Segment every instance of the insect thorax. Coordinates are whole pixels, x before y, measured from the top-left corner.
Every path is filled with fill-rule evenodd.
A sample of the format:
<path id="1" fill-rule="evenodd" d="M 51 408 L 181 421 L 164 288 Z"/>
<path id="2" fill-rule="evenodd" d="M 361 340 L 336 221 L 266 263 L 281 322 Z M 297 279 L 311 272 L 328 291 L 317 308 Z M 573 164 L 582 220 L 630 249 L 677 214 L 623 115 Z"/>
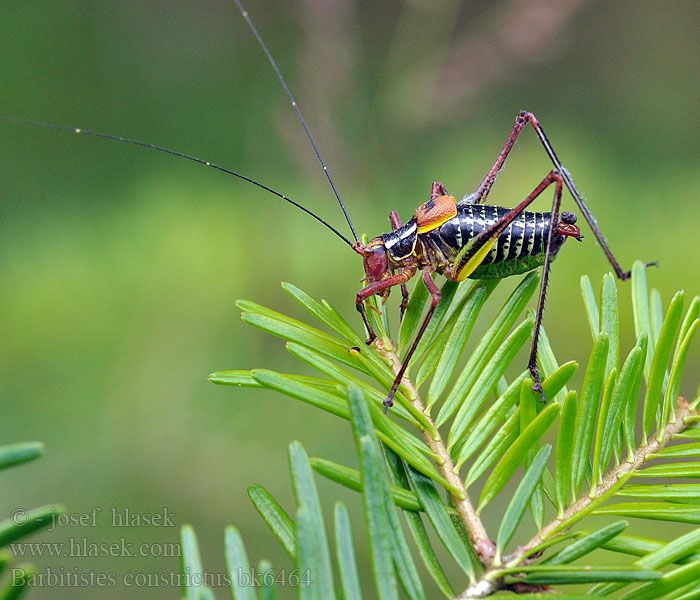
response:
<path id="1" fill-rule="evenodd" d="M 402 226 L 392 232 L 381 235 L 384 242 L 387 253 L 391 261 L 397 265 L 415 253 L 417 238 L 417 228 L 415 216 Z"/>

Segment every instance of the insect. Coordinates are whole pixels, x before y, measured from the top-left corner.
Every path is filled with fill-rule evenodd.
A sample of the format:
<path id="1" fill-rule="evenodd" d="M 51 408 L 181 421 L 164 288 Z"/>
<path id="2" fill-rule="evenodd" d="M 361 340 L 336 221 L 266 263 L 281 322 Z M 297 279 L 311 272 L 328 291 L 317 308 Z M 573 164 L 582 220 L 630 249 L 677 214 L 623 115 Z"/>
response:
<path id="1" fill-rule="evenodd" d="M 393 230 L 362 244 L 314 139 L 279 68 L 240 0 L 234 0 L 271 65 L 302 125 L 348 223 L 353 239 L 349 239 L 315 213 L 281 193 L 247 176 L 199 158 L 153 144 L 92 131 L 1 116 L 3 120 L 68 131 L 147 147 L 205 165 L 238 177 L 294 205 L 324 225 L 362 257 L 367 285 L 356 294 L 356 305 L 368 333 L 367 343 L 371 344 L 376 338 L 364 305 L 369 297 L 377 295 L 385 302 L 393 287 L 400 286 L 402 291 L 402 313 L 408 299 L 405 283 L 419 272 L 431 296 L 430 306 L 384 402 L 385 412 L 393 403 L 393 399 L 412 356 L 432 317 L 440 298 L 440 291 L 432 278 L 437 272 L 454 281 L 470 278 L 500 278 L 529 271 L 539 267 L 543 270 L 528 369 L 533 376 L 534 389 L 543 395 L 536 357 L 551 263 L 567 238 L 582 239 L 576 216 L 570 212 L 560 212 L 563 188 L 568 189 L 619 278 L 627 279 L 630 273 L 622 269 L 613 255 L 594 218 L 577 189 L 570 175 L 560 162 L 539 122 L 532 113 L 521 111 L 495 162 L 475 191 L 458 202 L 439 181 L 433 182 L 428 200 L 418 208 L 415 215 L 404 224 L 394 210 L 389 214 Z M 528 196 L 512 209 L 486 205 L 485 201 L 516 140 L 528 124 L 532 126 L 554 167 Z M 555 187 L 551 212 L 528 212 L 527 207 L 550 186 Z"/>
<path id="2" fill-rule="evenodd" d="M 364 246 L 357 241 L 352 248 L 362 256 L 368 285 L 357 294 L 357 305 L 369 333 L 368 344 L 377 338 L 367 317 L 364 301 L 374 293 L 385 299 L 393 286 L 401 285 L 403 295 L 402 308 L 407 304 L 407 293 L 404 285 L 420 268 L 423 280 L 432 297 L 430 307 L 414 341 L 402 364 L 385 401 L 385 409 L 390 406 L 409 362 L 442 296 L 432 278 L 433 272 L 441 273 L 449 280 L 460 281 L 466 278 L 489 279 L 523 273 L 542 266 L 543 270 L 528 368 L 534 381 L 533 388 L 545 399 L 537 364 L 537 350 L 551 263 L 568 237 L 582 241 L 576 215 L 568 211 L 560 212 L 563 186 L 568 188 L 620 279 L 628 279 L 631 273 L 622 269 L 612 253 L 593 216 L 577 190 L 570 175 L 560 162 L 536 117 L 532 113 L 520 111 L 510 134 L 496 161 L 476 190 L 457 203 L 455 197 L 449 196 L 442 182 L 433 182 L 429 200 L 418 208 L 415 216 L 402 226 L 395 211 L 390 216 L 394 231 L 374 238 Z M 483 204 L 518 137 L 528 123 L 533 127 L 555 167 L 525 199 L 512 209 Z M 529 212 L 525 210 L 551 184 L 556 188 L 551 212 Z"/>

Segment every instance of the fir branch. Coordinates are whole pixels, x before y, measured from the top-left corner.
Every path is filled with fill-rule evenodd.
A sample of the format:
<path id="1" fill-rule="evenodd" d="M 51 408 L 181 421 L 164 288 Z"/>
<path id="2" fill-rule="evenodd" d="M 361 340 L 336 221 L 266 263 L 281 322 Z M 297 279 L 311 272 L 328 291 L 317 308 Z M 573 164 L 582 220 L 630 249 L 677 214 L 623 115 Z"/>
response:
<path id="1" fill-rule="evenodd" d="M 669 423 L 659 435 L 652 436 L 651 441 L 636 450 L 630 460 L 622 462 L 608 472 L 593 493 L 588 493 L 580 497 L 566 509 L 562 515 L 556 518 L 544 527 L 529 541 L 517 549 L 506 562 L 517 564 L 518 559 L 540 545 L 553 535 L 571 526 L 580 518 L 592 510 L 598 500 L 605 498 L 613 489 L 625 481 L 647 461 L 663 448 L 676 434 L 680 433 L 689 427 L 689 422 L 685 421 L 687 417 L 695 417 L 699 414 L 696 409 L 688 404 L 684 398 L 680 397 L 677 402 L 675 414 L 676 418 L 675 423 Z"/>
<path id="2" fill-rule="evenodd" d="M 239 302 L 245 321 L 287 340 L 290 352 L 322 373 L 324 378 L 280 374 L 264 370 L 218 372 L 209 377 L 217 383 L 274 389 L 352 422 L 361 461 L 360 471 L 322 459 L 304 459 L 304 474 L 314 468 L 323 476 L 363 494 L 375 580 L 380 597 L 395 597 L 399 584 L 412 600 L 425 597 L 397 517 L 403 510 L 423 562 L 445 596 L 455 597 L 426 535 L 422 519 L 426 517 L 449 554 L 470 579 L 458 599 L 481 598 L 507 592 L 526 594 L 554 591 L 548 586 L 587 583 L 602 594 L 632 585 L 625 598 L 656 598 L 671 590 L 696 591 L 700 567 L 694 535 L 664 542 L 621 534 L 629 524 L 621 520 L 594 531 L 568 531 L 585 516 L 611 511 L 601 506 L 615 494 L 667 500 L 670 496 L 662 486 L 626 485 L 631 476 L 659 477 L 670 471 L 674 477 L 696 477 L 696 463 L 677 463 L 639 471 L 648 462 L 663 455 L 700 458 L 700 444 L 667 447 L 677 437 L 700 438 L 698 400 L 688 403 L 677 395 L 690 340 L 700 326 L 700 299 L 695 298 L 681 320 L 682 294 L 676 296 L 664 320 L 660 305 L 655 307 L 655 328 L 642 326 L 635 345 L 621 364 L 616 287 L 609 276 L 604 280 L 600 310 L 587 279 L 581 281 L 594 344 L 580 395 L 565 388 L 578 365 L 572 362 L 559 365 L 543 331 L 539 348 L 544 390 L 555 401 L 543 409 L 525 372 L 508 382 L 504 372 L 526 340 L 533 319 L 516 324 L 537 284 L 536 272 L 524 277 L 487 329 L 458 374 L 456 369 L 471 327 L 491 288 L 482 283 L 444 284 L 442 300 L 415 360 L 415 375 L 403 377 L 391 420 L 382 413 L 385 390 L 401 368 L 400 350 L 390 338 L 385 320 L 374 323 L 381 334 L 372 347 L 360 352 L 362 338 L 327 302 L 318 302 L 291 285 L 284 288 L 334 333 L 330 334 L 250 302 Z M 312 537 L 322 519 L 320 505 L 298 504 L 296 518 L 289 517 L 267 491 L 260 487 L 252 496 L 266 521 L 299 567 L 328 554 L 329 545 Z M 692 504 L 655 503 L 646 503 L 641 511 L 633 503 L 615 514 L 698 524 L 700 513 Z M 501 520 L 496 543 L 488 534 L 480 513 L 522 466 L 525 472 Z M 426 298 L 421 286 L 412 295 L 398 338 L 406 344 L 412 339 Z M 642 557 L 633 563 L 593 567 L 579 560 L 599 548 Z M 633 268 L 635 324 L 649 302 L 642 263 Z M 516 549 L 506 548 L 522 522 L 529 504 L 538 533 Z M 645 401 L 644 419 L 636 419 L 646 362 L 652 364 L 644 400 L 652 387 L 655 410 Z M 466 490 L 490 470 L 477 507 Z M 700 497 L 700 485 L 688 484 L 672 497 Z M 560 431 L 553 449 L 541 440 L 558 420 Z M 552 502 L 558 516 L 543 527 L 545 498 Z M 568 540 L 564 548 L 540 560 L 547 548 Z M 357 565 L 343 565 L 351 570 L 345 574 L 351 584 Z M 546 467 L 550 454 L 556 458 L 554 474 Z M 430 386 L 422 399 L 417 388 L 430 380 Z M 472 462 L 465 479 L 459 472 L 468 460 Z M 448 492 L 449 508 L 440 496 L 440 486 Z M 586 492 L 580 489 L 587 476 L 593 482 Z M 484 405 L 493 392 L 498 397 L 490 408 Z M 341 526 L 340 542 L 351 543 Z M 438 431 L 451 421 L 448 436 Z M 414 426 L 422 439 L 408 431 Z M 618 464 L 626 447 L 627 459 Z"/>
<path id="3" fill-rule="evenodd" d="M 655 458 L 657 453 L 677 435 L 691 426 L 698 414 L 694 405 L 688 404 L 684 398 L 679 397 L 675 412 L 675 422 L 667 424 L 660 435 L 652 436 L 651 441 L 637 449 L 629 460 L 621 463 L 610 470 L 595 489 L 581 496 L 574 502 L 559 516 L 539 530 L 537 534 L 526 543 L 519 547 L 503 561 L 507 568 L 511 568 L 528 564 L 528 557 L 540 555 L 532 552 L 544 544 L 555 535 L 569 528 L 617 490 L 648 460 Z M 499 589 L 511 588 L 504 584 L 500 568 L 492 567 L 483 574 L 481 579 L 467 588 L 456 600 L 467 600 L 489 596 Z M 533 592 L 529 585 L 525 583 L 526 589 L 519 589 L 517 593 Z M 537 591 L 542 591 L 540 585 Z"/>
<path id="4" fill-rule="evenodd" d="M 488 535 L 481 519 L 478 515 L 463 483 L 458 474 L 449 452 L 442 438 L 433 434 L 430 429 L 423 429 L 422 434 L 431 451 L 438 456 L 437 466 L 440 473 L 459 493 L 452 491 L 450 493 L 460 519 L 468 531 L 473 546 L 483 565 L 489 565 L 495 555 L 496 546 Z M 375 346 L 383 357 L 389 362 L 393 371 L 397 374 L 401 366 L 401 362 L 394 347 L 380 338 L 375 342 Z M 410 392 L 411 402 L 416 409 L 423 413 L 433 426 L 432 431 L 438 431 L 425 407 L 412 380 L 405 376 L 401 382 Z"/>

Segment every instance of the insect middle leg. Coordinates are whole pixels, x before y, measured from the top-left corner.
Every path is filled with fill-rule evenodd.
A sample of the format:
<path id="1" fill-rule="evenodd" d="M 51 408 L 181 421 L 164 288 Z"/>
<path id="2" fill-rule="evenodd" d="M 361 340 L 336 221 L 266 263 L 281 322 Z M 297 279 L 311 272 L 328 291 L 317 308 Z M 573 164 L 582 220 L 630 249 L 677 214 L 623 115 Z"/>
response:
<path id="1" fill-rule="evenodd" d="M 449 195 L 444 185 L 439 181 L 435 181 L 432 183 L 430 199 L 434 201 L 438 196 Z"/>
<path id="2" fill-rule="evenodd" d="M 389 393 L 384 401 L 384 414 L 393 404 L 393 399 L 414 353 L 432 317 L 436 307 L 441 298 L 441 292 L 433 280 L 432 277 L 434 271 L 431 267 L 427 266 L 423 268 L 422 274 L 423 280 L 432 297 L 431 305 L 415 338 L 411 347 L 406 355 L 400 368 L 395 378 Z"/>
<path id="3" fill-rule="evenodd" d="M 402 295 L 402 299 L 400 307 L 400 318 L 402 321 L 409 299 L 409 295 L 406 284 L 402 283 L 400 287 Z M 391 210 L 389 216 L 390 220 L 393 230 L 399 229 L 402 225 L 400 217 L 397 211 Z M 434 182 L 433 187 L 436 186 Z"/>
<path id="4" fill-rule="evenodd" d="M 373 295 L 378 294 L 387 289 L 396 285 L 405 284 L 415 273 L 416 267 L 407 267 L 401 272 L 391 276 L 381 281 L 374 282 L 356 293 L 356 308 L 360 313 L 368 333 L 368 339 L 364 342 L 368 345 L 372 343 L 377 337 L 369 321 L 364 303 L 366 299 Z"/>

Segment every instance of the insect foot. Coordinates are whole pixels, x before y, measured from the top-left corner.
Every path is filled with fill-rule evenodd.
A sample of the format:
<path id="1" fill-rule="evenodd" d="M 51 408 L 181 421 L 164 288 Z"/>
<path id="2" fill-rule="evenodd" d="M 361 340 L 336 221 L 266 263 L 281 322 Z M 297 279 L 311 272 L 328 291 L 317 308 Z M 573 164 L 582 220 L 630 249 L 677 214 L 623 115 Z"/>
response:
<path id="1" fill-rule="evenodd" d="M 533 378 L 534 384 L 533 382 L 532 390 L 541 395 L 542 403 L 546 403 L 546 398 L 542 387 L 540 374 L 537 368 L 530 367 L 530 372 Z"/>

